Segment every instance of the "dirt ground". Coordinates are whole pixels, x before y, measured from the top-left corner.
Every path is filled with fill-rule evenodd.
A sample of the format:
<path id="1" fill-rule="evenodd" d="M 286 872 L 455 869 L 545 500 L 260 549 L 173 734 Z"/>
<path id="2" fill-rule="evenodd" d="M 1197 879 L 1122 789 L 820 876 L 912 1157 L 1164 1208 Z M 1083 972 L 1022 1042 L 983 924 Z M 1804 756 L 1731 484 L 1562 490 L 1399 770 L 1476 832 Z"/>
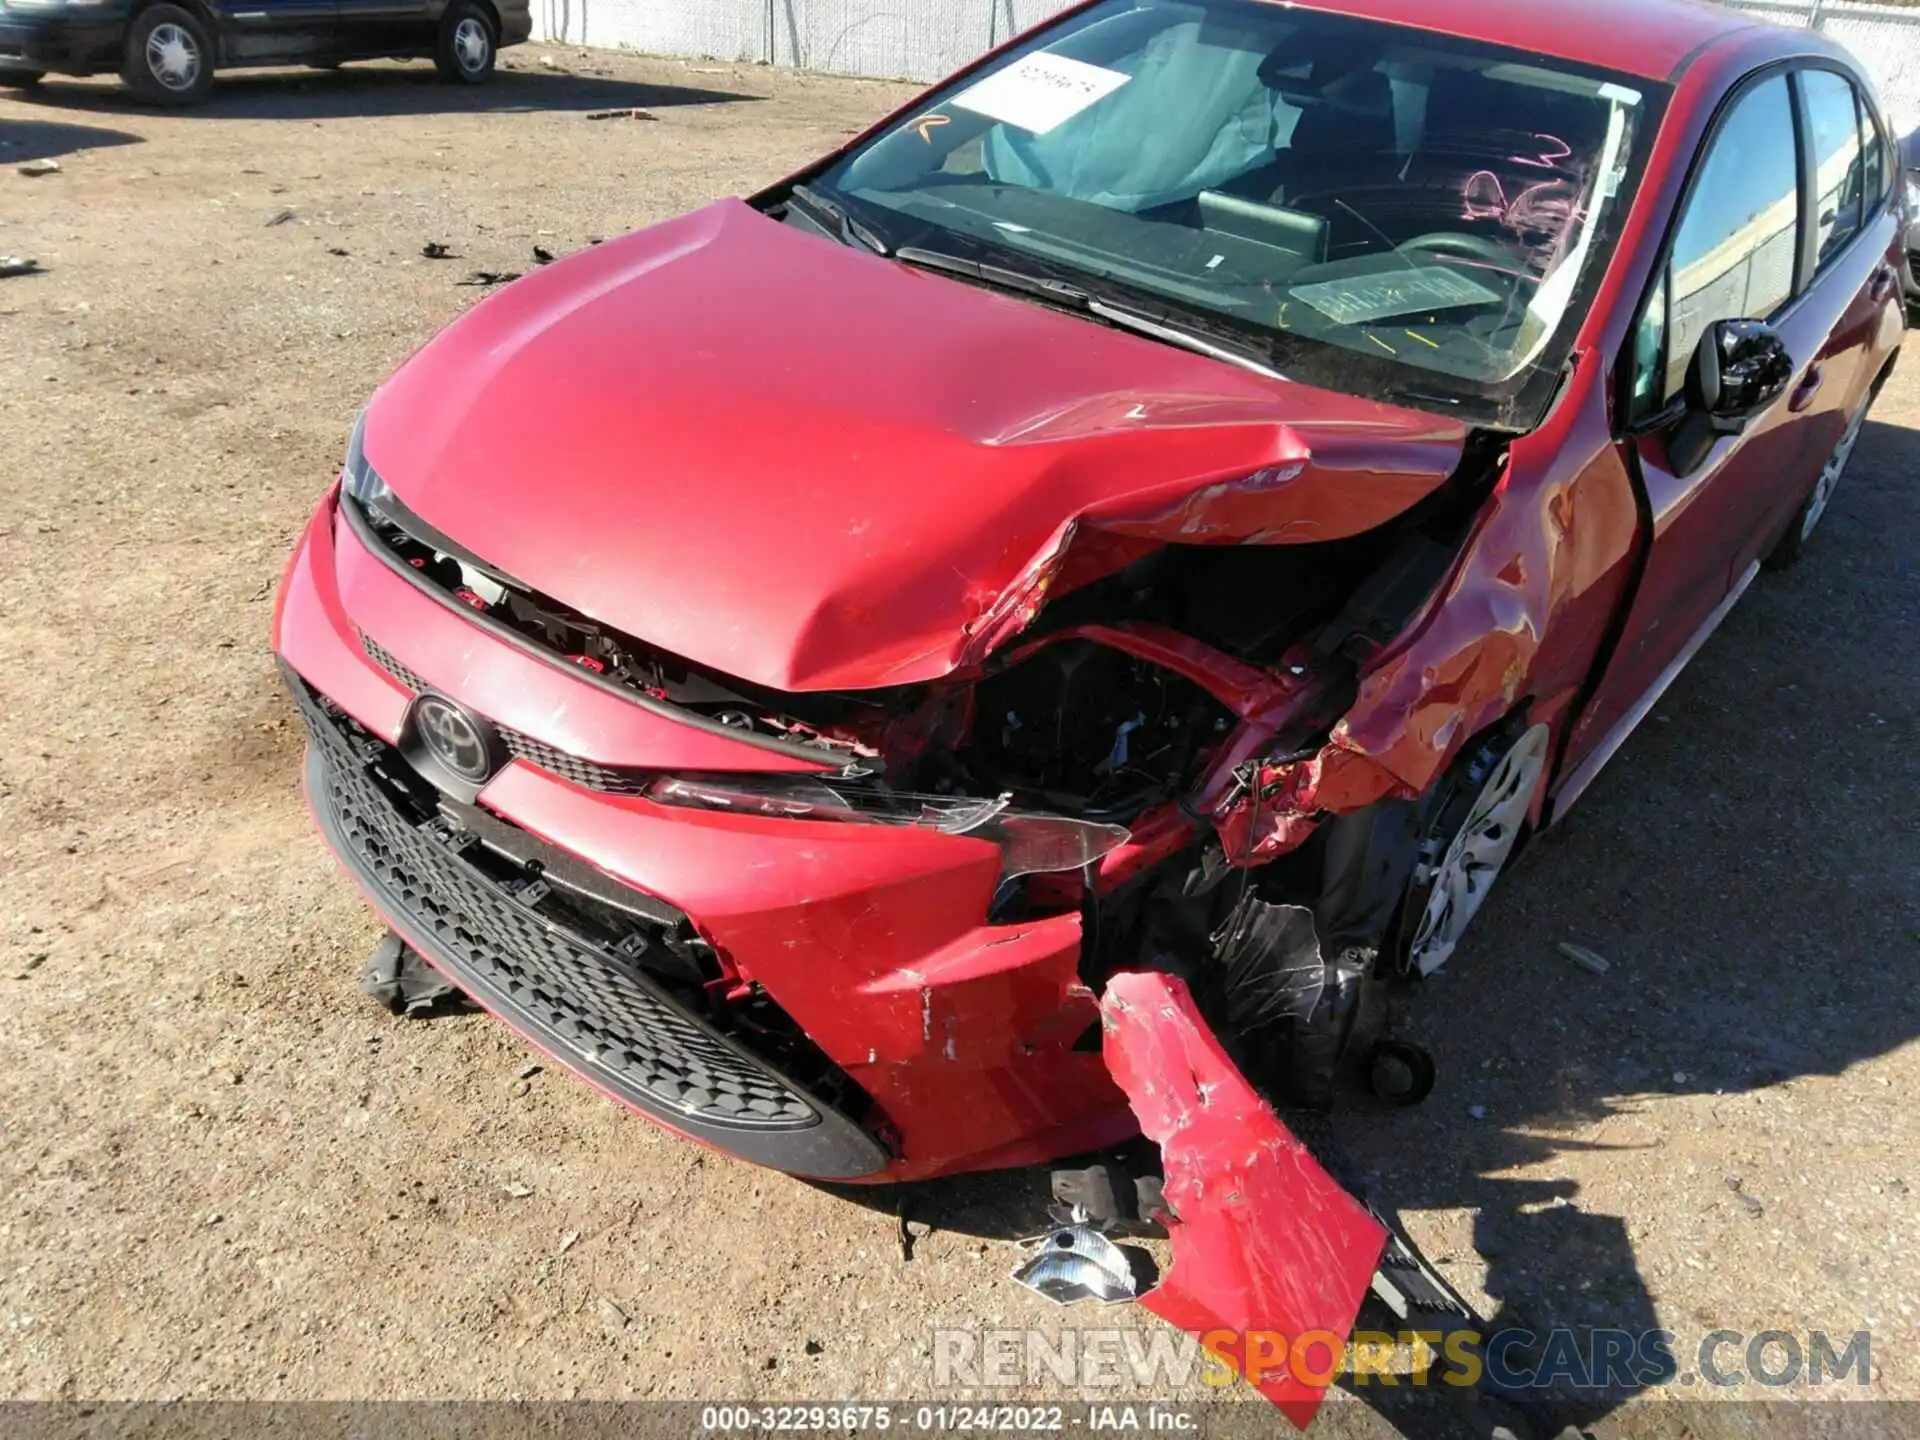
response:
<path id="1" fill-rule="evenodd" d="M 360 999 L 353 978 L 378 929 L 311 831 L 296 786 L 300 740 L 266 648 L 271 593 L 289 545 L 338 462 L 356 406 L 407 353 L 483 292 L 455 284 L 472 270 L 523 270 L 536 244 L 558 253 L 770 180 L 891 106 L 901 86 L 529 48 L 485 91 L 444 88 L 424 65 L 226 80 L 201 112 L 155 114 L 106 83 L 49 83 L 35 99 L 0 98 L 0 253 L 36 257 L 47 273 L 0 281 L 0 1158 L 0 1397 L 935 1398 L 930 1355 L 937 1326 L 1158 1326 L 1138 1309 L 1057 1311 L 1008 1283 L 1014 1237 L 1040 1225 L 1035 1174 L 927 1186 L 912 1202 L 935 1228 L 903 1261 L 893 1214 L 679 1144 L 549 1070 L 484 1016 L 403 1024 Z M 1422 1000 L 1416 1031 L 1440 1059 L 1439 1089 L 1420 1111 L 1347 1123 L 1348 1146 L 1446 1273 L 1490 1311 L 1544 1325 L 1666 1326 L 1690 1342 L 1708 1329 L 1873 1332 L 1870 1396 L 1919 1398 L 1920 1223 L 1920 570 L 1911 478 L 1920 468 L 1920 385 L 1911 369 L 1884 396 L 1821 534 L 1798 571 L 1762 580 L 1569 822 L 1538 845 L 1491 904 L 1470 947 Z M 1670 1433 L 1674 1412 L 1655 1396 L 1581 1415 L 1604 1433 Z M 1331 1433 L 1383 1433 L 1373 1410 L 1347 1402 L 1325 1417 Z M 1554 952 L 1558 939 L 1590 945 L 1613 963 L 1596 978 Z M 64 168 L 35 179 L 15 167 L 45 155 Z M 593 119 L 635 105 L 653 119 Z"/>

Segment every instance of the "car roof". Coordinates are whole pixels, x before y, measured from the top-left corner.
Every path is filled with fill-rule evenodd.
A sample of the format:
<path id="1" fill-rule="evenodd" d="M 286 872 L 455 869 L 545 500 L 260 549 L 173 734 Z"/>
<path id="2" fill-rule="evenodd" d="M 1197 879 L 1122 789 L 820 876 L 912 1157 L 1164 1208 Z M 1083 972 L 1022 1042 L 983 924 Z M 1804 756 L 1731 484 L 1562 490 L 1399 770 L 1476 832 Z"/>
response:
<path id="1" fill-rule="evenodd" d="M 1733 10 L 1692 0 L 1448 0 L 1442 5 L 1430 0 L 1268 0 L 1305 9 L 1375 19 L 1462 38 L 1498 44 L 1659 81 L 1672 81 L 1683 65 L 1716 39 L 1766 24 Z"/>

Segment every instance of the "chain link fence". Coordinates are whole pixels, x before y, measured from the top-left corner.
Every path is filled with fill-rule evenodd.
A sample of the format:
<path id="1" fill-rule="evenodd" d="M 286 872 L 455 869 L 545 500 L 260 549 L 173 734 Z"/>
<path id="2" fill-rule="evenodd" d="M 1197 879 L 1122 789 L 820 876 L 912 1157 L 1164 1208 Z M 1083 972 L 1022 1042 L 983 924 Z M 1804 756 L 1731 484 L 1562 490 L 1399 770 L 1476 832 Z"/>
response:
<path id="1" fill-rule="evenodd" d="M 923 80 L 935 80 L 1012 35 L 1065 8 L 1069 0 L 534 0 L 536 38 L 571 44 L 764 63 L 835 73 Z M 1731 7 L 1777 23 L 1817 28 L 1851 49 L 1875 79 L 1893 124 L 1902 132 L 1920 125 L 1920 8 L 1819 0 L 1727 0 Z"/>
<path id="2" fill-rule="evenodd" d="M 1725 0 L 1729 7 L 1780 24 L 1817 30 L 1850 50 L 1874 80 L 1891 125 L 1901 135 L 1920 127 L 1920 9 L 1909 5 L 1838 3 L 1834 0 Z"/>

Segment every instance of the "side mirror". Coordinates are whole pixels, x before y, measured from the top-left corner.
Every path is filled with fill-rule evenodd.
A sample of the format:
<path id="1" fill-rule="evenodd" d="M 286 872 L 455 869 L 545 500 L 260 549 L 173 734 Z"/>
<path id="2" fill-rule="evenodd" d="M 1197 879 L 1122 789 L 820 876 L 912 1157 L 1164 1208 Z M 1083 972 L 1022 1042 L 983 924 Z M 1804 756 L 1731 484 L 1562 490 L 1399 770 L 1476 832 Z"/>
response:
<path id="1" fill-rule="evenodd" d="M 1703 462 L 1718 436 L 1739 434 L 1751 419 L 1778 400 L 1791 382 L 1794 364 L 1779 334 L 1761 321 L 1724 319 L 1710 326 L 1694 354 L 1687 378 L 1688 411 L 1669 439 L 1669 459 L 1676 474 L 1688 475 Z"/>
<path id="2" fill-rule="evenodd" d="M 1738 433 L 1749 419 L 1781 397 L 1792 379 L 1793 363 L 1779 334 L 1763 323 L 1751 320 L 1725 320 L 1711 325 L 1695 353 L 1688 377 L 1688 398 L 1691 409 L 1710 417 L 1717 433 Z"/>

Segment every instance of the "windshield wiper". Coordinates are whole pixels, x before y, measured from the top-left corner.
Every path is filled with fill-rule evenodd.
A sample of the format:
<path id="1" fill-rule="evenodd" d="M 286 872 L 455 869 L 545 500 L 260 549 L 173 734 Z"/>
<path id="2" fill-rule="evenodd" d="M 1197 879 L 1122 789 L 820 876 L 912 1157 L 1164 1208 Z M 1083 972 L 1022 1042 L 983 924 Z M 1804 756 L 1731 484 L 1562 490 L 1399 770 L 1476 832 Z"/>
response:
<path id="1" fill-rule="evenodd" d="M 892 258 L 908 264 L 949 273 L 986 285 L 1029 295 L 1072 308 L 1112 325 L 1275 379 L 1285 378 L 1268 364 L 1237 347 L 1217 342 L 1166 317 L 1144 314 L 1100 298 L 1078 284 L 1054 277 L 1033 274 L 1014 268 L 914 246 L 902 246 Z"/>
<path id="2" fill-rule="evenodd" d="M 1270 379 L 1286 379 L 1284 375 L 1265 361 L 1236 346 L 1220 343 L 1195 330 L 1180 325 L 1167 318 L 1145 315 L 1094 298 L 1088 305 L 1090 312 L 1114 325 L 1247 370 Z"/>
<path id="3" fill-rule="evenodd" d="M 907 264 L 957 275 L 988 285 L 1048 299 L 1078 308 L 1087 308 L 1094 302 L 1086 290 L 1070 282 L 1047 276 L 1032 274 L 988 261 L 981 261 L 915 246 L 903 246 L 893 254 L 893 258 Z"/>
<path id="4" fill-rule="evenodd" d="M 857 243 L 884 257 L 890 253 L 888 244 L 877 232 L 853 216 L 842 206 L 804 183 L 798 183 L 789 188 L 790 199 L 797 199 L 835 229 L 843 244 Z"/>

